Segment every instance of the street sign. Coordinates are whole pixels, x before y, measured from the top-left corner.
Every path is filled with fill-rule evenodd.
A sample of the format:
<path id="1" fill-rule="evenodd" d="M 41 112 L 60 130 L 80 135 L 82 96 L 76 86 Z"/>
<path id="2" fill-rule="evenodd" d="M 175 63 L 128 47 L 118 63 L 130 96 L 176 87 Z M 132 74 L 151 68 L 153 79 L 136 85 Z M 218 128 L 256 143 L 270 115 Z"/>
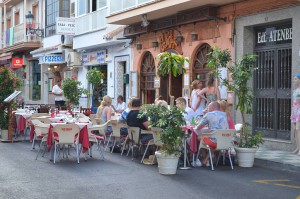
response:
<path id="1" fill-rule="evenodd" d="M 56 20 L 56 34 L 61 35 L 75 35 L 75 18 L 69 18 L 57 17 Z"/>

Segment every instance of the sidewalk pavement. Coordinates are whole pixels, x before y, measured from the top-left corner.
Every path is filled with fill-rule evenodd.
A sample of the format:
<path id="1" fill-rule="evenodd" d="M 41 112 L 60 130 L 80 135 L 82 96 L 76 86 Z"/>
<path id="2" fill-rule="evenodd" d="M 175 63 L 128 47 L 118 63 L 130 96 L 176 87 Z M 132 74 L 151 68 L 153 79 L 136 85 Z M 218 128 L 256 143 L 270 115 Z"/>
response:
<path id="1" fill-rule="evenodd" d="M 265 148 L 259 148 L 255 156 L 255 162 L 254 164 L 258 166 L 280 169 L 291 171 L 300 172 L 300 156 L 296 155 L 291 152 L 275 150 L 273 150 Z"/>

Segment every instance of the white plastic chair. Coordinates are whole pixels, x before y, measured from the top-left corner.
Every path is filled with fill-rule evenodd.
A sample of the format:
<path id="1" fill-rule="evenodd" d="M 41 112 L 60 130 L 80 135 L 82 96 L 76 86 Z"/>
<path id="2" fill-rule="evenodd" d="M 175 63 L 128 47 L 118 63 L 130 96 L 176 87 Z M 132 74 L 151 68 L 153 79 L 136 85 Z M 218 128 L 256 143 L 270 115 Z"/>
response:
<path id="1" fill-rule="evenodd" d="M 53 129 L 53 136 L 55 132 L 58 134 L 58 139 L 54 139 L 54 143 L 55 147 L 54 152 L 54 164 L 56 161 L 56 155 L 57 145 L 70 145 L 75 144 L 76 146 L 76 151 L 77 161 L 79 164 L 79 143 L 80 129 L 78 125 L 74 124 L 57 124 Z M 76 133 L 77 135 L 77 137 L 74 143 L 74 140 Z"/>
<path id="2" fill-rule="evenodd" d="M 35 144 L 37 140 L 41 140 L 42 143 L 42 138 L 45 136 L 47 136 L 49 127 L 50 127 L 50 124 L 47 124 L 43 123 L 40 121 L 36 119 L 32 119 L 34 120 L 28 120 L 29 125 L 31 123 L 33 124 L 35 129 L 34 134 L 34 136 L 32 142 L 32 149 L 35 149 Z M 41 142 L 40 145 L 41 147 Z"/>
<path id="3" fill-rule="evenodd" d="M 114 141 L 111 152 L 112 153 L 116 144 L 117 140 L 121 138 L 120 129 L 123 128 L 127 128 L 127 125 L 123 123 L 118 123 L 118 120 L 111 120 L 110 125 L 112 128 L 113 132 L 110 134 L 109 139 L 105 148 L 105 152 L 109 144 L 112 137 L 114 138 Z M 124 146 L 125 146 L 124 144 L 123 148 L 124 150 Z"/>
<path id="4" fill-rule="evenodd" d="M 236 132 L 235 130 L 231 130 L 228 129 L 224 130 L 215 130 L 214 133 L 203 133 L 202 136 L 200 143 L 199 148 L 204 148 L 208 150 L 209 151 L 211 168 L 213 171 L 214 169 L 212 158 L 211 150 L 209 146 L 203 142 L 203 138 L 206 137 L 216 138 L 217 142 L 217 148 L 214 150 L 218 151 L 217 150 L 223 151 L 221 150 L 228 150 L 229 160 L 230 160 L 231 168 L 233 171 L 233 166 L 231 158 L 231 150 L 232 150 L 234 146 L 232 140 Z"/>
<path id="5" fill-rule="evenodd" d="M 95 143 L 100 154 L 101 159 L 104 160 L 104 154 L 102 149 L 101 146 L 102 141 L 104 140 L 103 137 L 92 134 L 92 131 L 97 130 L 101 133 L 102 132 L 104 133 L 107 128 L 107 127 L 110 123 L 110 121 L 107 121 L 107 122 L 101 125 L 96 125 L 88 126 L 89 140 L 89 142 Z M 92 148 L 89 149 L 90 155 L 91 158 L 92 156 Z"/>

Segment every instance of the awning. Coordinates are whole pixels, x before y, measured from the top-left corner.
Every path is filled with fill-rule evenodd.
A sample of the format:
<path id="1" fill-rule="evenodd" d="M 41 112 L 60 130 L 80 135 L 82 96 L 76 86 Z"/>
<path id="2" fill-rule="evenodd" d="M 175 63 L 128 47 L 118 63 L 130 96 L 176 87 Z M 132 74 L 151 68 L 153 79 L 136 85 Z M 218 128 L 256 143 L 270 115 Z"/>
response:
<path id="1" fill-rule="evenodd" d="M 12 58 L 12 53 L 10 52 L 6 53 L 4 53 L 0 54 L 0 60 L 7 60 Z"/>
<path id="2" fill-rule="evenodd" d="M 124 31 L 125 26 L 117 26 L 117 27 L 113 25 L 109 27 L 108 27 L 106 31 L 106 33 L 107 34 L 103 35 L 103 39 L 109 40 L 111 39 L 118 34 Z"/>
<path id="3" fill-rule="evenodd" d="M 60 44 L 57 45 L 45 48 L 42 47 L 30 52 L 31 55 L 32 53 L 33 57 L 41 57 L 45 55 L 45 54 L 58 53 L 62 53 L 62 47 L 61 49 L 62 45 Z"/>

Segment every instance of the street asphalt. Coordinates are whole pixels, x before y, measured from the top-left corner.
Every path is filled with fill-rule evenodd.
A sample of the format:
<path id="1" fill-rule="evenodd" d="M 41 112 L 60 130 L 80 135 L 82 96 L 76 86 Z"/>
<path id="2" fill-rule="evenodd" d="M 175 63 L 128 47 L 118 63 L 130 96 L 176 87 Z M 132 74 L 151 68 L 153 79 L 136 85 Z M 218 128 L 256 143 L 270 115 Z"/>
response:
<path id="1" fill-rule="evenodd" d="M 99 160 L 99 153 L 94 150 L 94 157 L 84 161 L 83 155 L 80 160 L 80 164 L 77 164 L 74 155 L 68 159 L 64 159 L 54 164 L 49 161 L 49 153 L 35 161 L 36 150 L 31 150 L 31 143 L 27 142 L 20 142 L 18 143 L 0 143 L 0 198 L 7 199 L 13 198 L 24 199 L 62 198 L 60 199 L 88 198 L 127 199 L 182 199 L 186 198 L 191 199 L 228 199 L 291 199 L 300 198 L 300 173 L 255 166 L 254 168 L 241 168 L 236 166 L 233 171 L 229 166 L 217 166 L 213 172 L 208 167 L 194 168 L 191 170 L 178 170 L 177 174 L 171 176 L 159 175 L 157 165 L 145 165 L 141 164 L 139 159 L 132 161 L 128 156 L 122 156 L 118 153 L 111 154 L 105 151 L 105 161 Z"/>

